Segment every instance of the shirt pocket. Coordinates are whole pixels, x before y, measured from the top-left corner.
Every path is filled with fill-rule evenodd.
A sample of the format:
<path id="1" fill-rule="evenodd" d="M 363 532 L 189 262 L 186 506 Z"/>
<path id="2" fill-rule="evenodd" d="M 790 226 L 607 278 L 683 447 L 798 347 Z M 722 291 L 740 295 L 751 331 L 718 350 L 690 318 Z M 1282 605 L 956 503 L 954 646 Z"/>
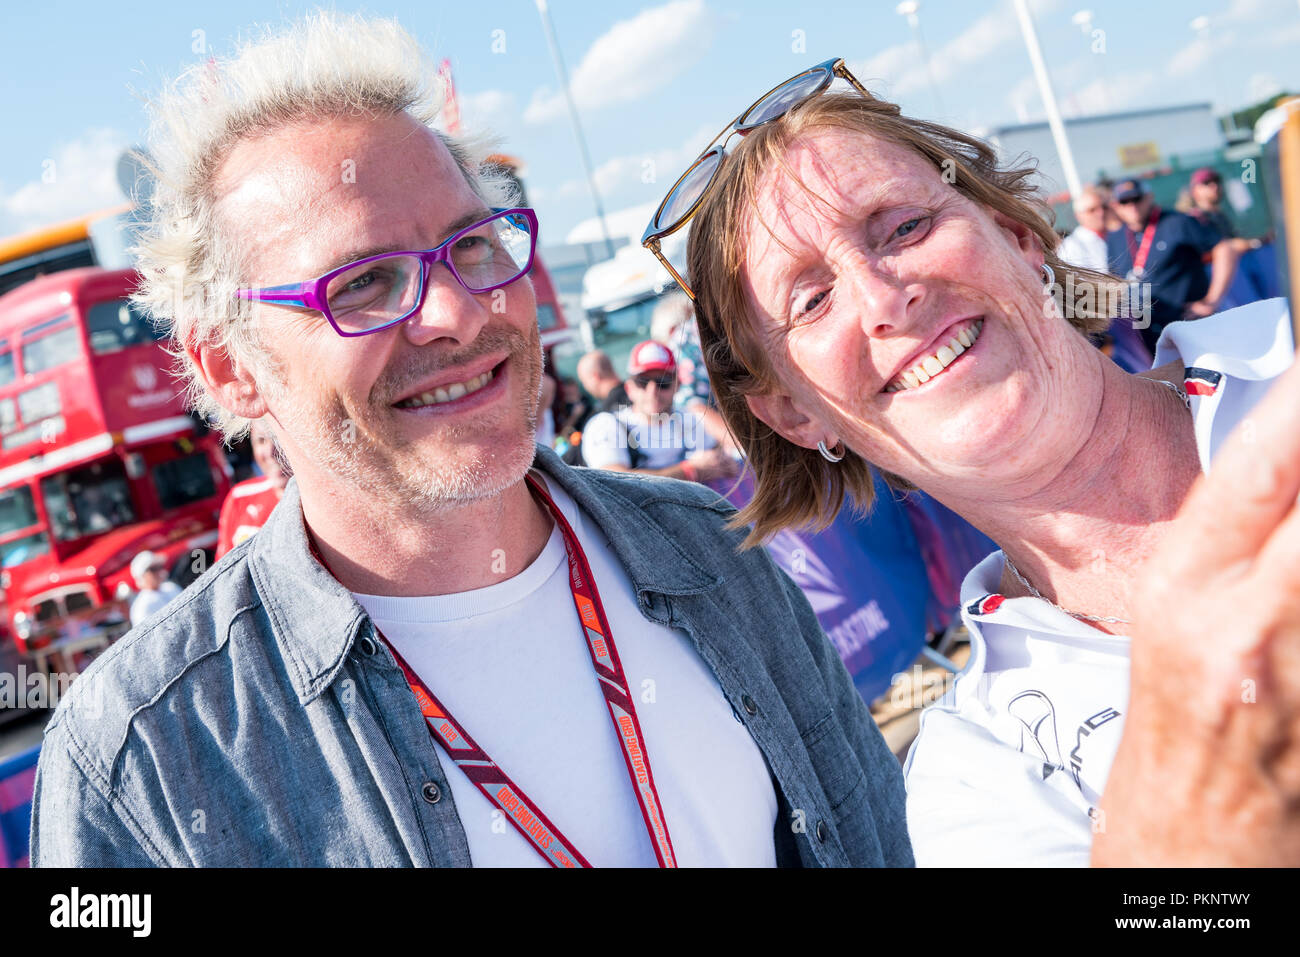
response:
<path id="1" fill-rule="evenodd" d="M 834 713 L 829 712 L 802 734 L 802 739 L 837 826 L 851 813 L 867 782 L 866 775 L 857 756 L 851 747 Z"/>

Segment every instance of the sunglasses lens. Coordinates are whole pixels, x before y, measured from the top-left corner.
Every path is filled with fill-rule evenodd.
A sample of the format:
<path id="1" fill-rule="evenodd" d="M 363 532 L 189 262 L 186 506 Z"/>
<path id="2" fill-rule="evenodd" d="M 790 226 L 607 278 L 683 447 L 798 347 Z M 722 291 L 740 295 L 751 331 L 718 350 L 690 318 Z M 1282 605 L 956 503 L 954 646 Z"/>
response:
<path id="1" fill-rule="evenodd" d="M 793 78 L 770 93 L 747 111 L 738 123 L 738 128 L 744 130 L 774 121 L 827 84 L 830 74 L 826 70 L 816 69 Z"/>
<path id="2" fill-rule="evenodd" d="M 665 200 L 655 221 L 654 228 L 664 230 L 673 227 L 687 215 L 703 194 L 718 167 L 721 160 L 721 153 L 711 152 L 705 156 L 685 174 Z"/>

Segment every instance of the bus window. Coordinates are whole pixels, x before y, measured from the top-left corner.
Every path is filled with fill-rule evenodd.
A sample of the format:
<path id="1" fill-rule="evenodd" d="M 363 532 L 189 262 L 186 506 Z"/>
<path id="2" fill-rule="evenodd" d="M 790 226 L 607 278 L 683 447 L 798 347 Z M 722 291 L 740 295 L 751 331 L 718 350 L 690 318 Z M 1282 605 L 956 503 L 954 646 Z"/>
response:
<path id="1" fill-rule="evenodd" d="M 216 491 L 209 460 L 205 453 L 197 453 L 155 465 L 152 471 L 162 509 L 170 509 L 214 496 Z"/>
<path id="2" fill-rule="evenodd" d="M 31 488 L 23 485 L 0 492 L 0 537 L 36 525 L 38 520 Z M 49 549 L 48 539 L 42 531 L 0 544 L 0 566 L 9 567 L 46 553 Z"/>
<path id="3" fill-rule="evenodd" d="M 39 532 L 0 544 L 0 567 L 9 568 L 40 556 L 44 555 L 49 552 L 49 541 L 47 535 L 43 532 Z"/>
<path id="4" fill-rule="evenodd" d="M 0 492 L 0 536 L 37 524 L 37 516 L 30 486 L 23 485 Z"/>
<path id="5" fill-rule="evenodd" d="M 10 398 L 0 399 L 0 433 L 7 434 L 17 426 L 16 405 L 14 399 Z"/>
<path id="6" fill-rule="evenodd" d="M 56 540 L 64 541 L 103 531 L 136 521 L 123 465 L 118 460 L 111 460 L 45 477 L 41 483 L 47 514 Z"/>
<path id="7" fill-rule="evenodd" d="M 58 384 L 52 380 L 19 393 L 18 398 L 18 406 L 24 423 L 33 423 L 57 415 L 62 411 L 61 400 Z"/>
<path id="8" fill-rule="evenodd" d="M 141 310 L 125 299 L 96 303 L 89 310 L 87 316 L 88 336 L 92 352 L 96 354 L 110 354 L 129 347 L 165 339 L 165 334 L 158 331 Z"/>
<path id="9" fill-rule="evenodd" d="M 6 385 L 11 383 L 16 379 L 16 374 L 13 351 L 7 349 L 0 353 L 0 386 Z"/>
<path id="10" fill-rule="evenodd" d="M 24 339 L 21 345 L 23 373 L 30 374 L 41 372 L 79 357 L 81 352 L 79 331 L 75 323 L 53 332 L 45 333 L 44 330 L 69 318 L 65 315 L 28 330 L 24 334 Z"/>

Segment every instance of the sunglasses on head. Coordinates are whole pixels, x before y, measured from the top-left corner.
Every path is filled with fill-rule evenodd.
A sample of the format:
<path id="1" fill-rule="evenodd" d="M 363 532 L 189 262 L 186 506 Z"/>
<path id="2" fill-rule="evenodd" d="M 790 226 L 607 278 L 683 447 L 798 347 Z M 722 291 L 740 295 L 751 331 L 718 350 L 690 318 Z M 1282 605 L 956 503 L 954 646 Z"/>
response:
<path id="1" fill-rule="evenodd" d="M 712 185 L 726 155 L 726 147 L 732 135 L 745 135 L 755 128 L 779 120 L 791 110 L 826 90 L 836 77 L 844 78 L 862 95 L 870 97 L 870 93 L 848 70 L 842 58 L 833 58 L 799 73 L 768 91 L 724 128 L 675 183 L 657 209 L 642 238 L 642 245 L 654 254 L 684 292 L 694 301 L 694 293 L 661 251 L 660 241 L 684 227 L 696 213 Z M 712 145 L 725 136 L 721 145 Z"/>
<path id="2" fill-rule="evenodd" d="M 646 389 L 652 384 L 661 390 L 669 390 L 674 388 L 676 384 L 676 376 L 672 374 L 661 376 L 653 376 L 646 374 L 640 374 L 633 377 L 633 380 L 639 388 Z"/>

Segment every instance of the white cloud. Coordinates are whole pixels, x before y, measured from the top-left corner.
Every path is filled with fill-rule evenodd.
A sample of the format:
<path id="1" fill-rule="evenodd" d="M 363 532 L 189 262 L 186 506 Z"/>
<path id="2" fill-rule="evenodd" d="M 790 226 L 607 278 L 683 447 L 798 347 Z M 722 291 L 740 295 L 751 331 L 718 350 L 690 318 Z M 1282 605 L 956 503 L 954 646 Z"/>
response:
<path id="1" fill-rule="evenodd" d="M 124 203 L 125 199 L 116 180 L 116 162 L 121 153 L 129 144 L 125 136 L 116 130 L 100 128 L 87 130 L 78 139 L 58 145 L 41 163 L 41 169 L 13 192 L 0 192 L 0 229 L 7 233 L 26 231 Z"/>
<path id="2" fill-rule="evenodd" d="M 1233 35 L 1230 31 L 1224 35 L 1207 31 L 1205 36 L 1199 35 L 1189 43 L 1175 52 L 1166 63 L 1165 73 L 1173 77 L 1185 77 L 1201 71 L 1215 56 L 1221 55 L 1230 44 Z"/>
<path id="3" fill-rule="evenodd" d="M 611 238 L 627 237 L 631 243 L 638 243 L 647 224 L 657 207 L 657 202 L 651 202 L 606 213 L 605 224 Z M 595 216 L 579 222 L 565 237 L 566 244 L 592 243 L 603 241 L 604 232 L 599 221 Z"/>
<path id="4" fill-rule="evenodd" d="M 683 141 L 680 146 L 640 153 L 615 156 L 597 165 L 593 175 L 598 190 L 603 198 L 633 190 L 646 197 L 653 195 L 657 203 L 672 184 L 699 155 L 719 129 L 701 126 Z M 563 183 L 557 190 L 557 198 L 568 198 L 586 194 L 589 190 L 584 178 L 574 178 Z"/>
<path id="5" fill-rule="evenodd" d="M 941 98 L 946 87 L 960 83 L 962 75 L 971 72 L 976 65 L 997 54 L 1012 41 L 1020 42 L 1019 24 L 1011 5 L 1003 1 L 974 21 L 957 35 L 937 49 L 930 48 L 929 68 L 913 40 L 886 49 L 868 59 L 851 63 L 850 68 L 870 89 L 875 85 L 886 98 L 896 99 L 931 89 L 931 76 Z M 1040 16 L 1059 6 L 1061 0 L 1038 0 L 1031 5 L 1036 16 Z M 933 22 L 926 19 L 926 10 L 921 10 L 921 28 L 928 45 L 933 34 Z"/>
<path id="6" fill-rule="evenodd" d="M 1086 115 L 1121 111 L 1140 105 L 1158 79 L 1155 73 L 1149 69 L 1113 77 L 1100 76 L 1072 92 L 1071 99 L 1071 115 Z"/>
<path id="7" fill-rule="evenodd" d="M 1250 99 L 1256 102 L 1271 98 L 1282 92 L 1284 87 L 1272 75 L 1261 73 L 1254 73 L 1248 81 L 1248 90 Z"/>
<path id="8" fill-rule="evenodd" d="M 910 42 L 885 49 L 865 60 L 847 62 L 848 69 L 868 88 L 887 98 L 898 96 L 896 86 L 897 81 L 906 74 L 917 69 L 919 54 L 915 45 Z M 925 76 L 922 71 L 922 82 Z"/>
<path id="9" fill-rule="evenodd" d="M 668 83 L 702 58 L 710 48 L 713 38 L 713 20 L 702 0 L 675 0 L 664 5 L 646 10 L 631 19 L 618 22 L 594 42 L 570 77 L 570 88 L 578 109 L 592 110 L 641 98 Z M 536 124 L 546 123 L 563 116 L 566 108 L 562 94 L 550 88 L 536 90 L 524 114 L 524 120 Z"/>
<path id="10" fill-rule="evenodd" d="M 514 94 L 506 91 L 491 89 L 475 93 L 459 95 L 459 103 L 463 125 L 467 130 L 478 132 L 503 133 L 518 120 L 518 106 Z"/>

